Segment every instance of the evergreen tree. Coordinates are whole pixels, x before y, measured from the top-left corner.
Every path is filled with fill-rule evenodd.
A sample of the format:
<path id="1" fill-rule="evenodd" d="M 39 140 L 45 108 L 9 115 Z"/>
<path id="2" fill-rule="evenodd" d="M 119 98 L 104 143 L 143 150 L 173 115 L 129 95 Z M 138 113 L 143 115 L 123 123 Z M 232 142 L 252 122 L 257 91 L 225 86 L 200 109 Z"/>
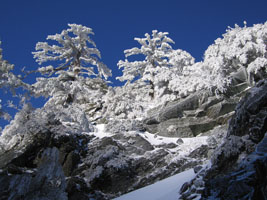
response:
<path id="1" fill-rule="evenodd" d="M 78 114 L 76 115 L 84 115 L 84 113 L 89 117 L 89 111 L 100 109 L 102 105 L 102 97 L 107 91 L 107 84 L 106 80 L 111 74 L 111 70 L 103 63 L 99 60 L 100 56 L 100 51 L 96 48 L 96 44 L 89 36 L 93 34 L 92 29 L 81 25 L 73 24 L 67 24 L 70 28 L 61 32 L 60 34 L 50 35 L 46 38 L 58 42 L 58 45 L 50 45 L 46 42 L 38 42 L 36 45 L 36 52 L 33 52 L 34 57 L 39 64 L 52 61 L 56 64 L 61 63 L 56 67 L 50 65 L 38 68 L 38 71 L 49 76 L 55 74 L 59 76 L 45 77 L 37 78 L 37 82 L 33 85 L 35 96 L 41 96 L 50 97 L 45 106 L 48 107 L 55 107 L 60 110 L 61 109 L 70 116 L 76 112 L 71 113 L 67 110 L 76 110 Z"/>
<path id="2" fill-rule="evenodd" d="M 26 88 L 24 89 L 29 89 L 29 85 L 23 82 L 19 76 L 17 76 L 12 72 L 14 68 L 14 65 L 11 64 L 7 61 L 3 59 L 2 50 L 0 47 L 0 88 L 1 92 L 11 92 L 15 97 L 16 93 L 15 89 L 21 87 Z M 6 112 L 2 103 L 2 101 L 0 98 L 0 117 L 6 119 L 6 120 L 10 120 L 11 118 L 11 116 Z M 15 105 L 11 105 L 12 104 L 10 100 L 10 102 L 10 106 L 14 106 Z M 4 103 L 7 103 L 6 98 L 5 100 L 6 102 Z M 0 40 L 0 44 L 1 46 L 1 42 Z"/>
<path id="3" fill-rule="evenodd" d="M 56 45 L 50 45 L 46 42 L 38 42 L 36 45 L 36 52 L 33 52 L 34 56 L 36 60 L 40 65 L 45 62 L 52 61 L 58 61 L 62 62 L 59 66 L 55 67 L 51 66 L 51 65 L 39 68 L 39 72 L 43 74 L 47 74 L 51 75 L 56 72 L 72 77 L 79 74 L 85 74 L 89 76 L 93 76 L 104 77 L 106 80 L 111 74 L 111 70 L 103 63 L 97 59 L 101 57 L 100 52 L 96 47 L 96 45 L 89 35 L 94 35 L 92 29 L 81 25 L 73 24 L 67 24 L 71 28 L 64 30 L 59 34 L 51 35 L 47 36 L 47 40 L 53 40 L 59 43 Z M 97 69 L 97 72 L 95 72 L 94 65 Z"/>
<path id="4" fill-rule="evenodd" d="M 117 65 L 121 68 L 123 68 L 123 76 L 116 78 L 122 81 L 126 80 L 130 82 L 137 78 L 140 78 L 145 81 L 149 81 L 151 88 L 150 94 L 153 98 L 154 94 L 154 78 L 158 71 L 160 67 L 167 66 L 168 64 L 168 55 L 172 50 L 170 43 L 174 43 L 172 39 L 169 38 L 167 32 L 158 32 L 157 30 L 153 30 L 151 36 L 147 33 L 145 34 L 145 38 L 134 38 L 141 46 L 140 48 L 135 47 L 131 49 L 128 49 L 124 51 L 126 59 L 124 61 L 120 60 Z M 139 54 L 145 56 L 144 60 L 140 61 L 135 61 L 131 62 L 126 58 L 133 55 L 137 55 Z"/>

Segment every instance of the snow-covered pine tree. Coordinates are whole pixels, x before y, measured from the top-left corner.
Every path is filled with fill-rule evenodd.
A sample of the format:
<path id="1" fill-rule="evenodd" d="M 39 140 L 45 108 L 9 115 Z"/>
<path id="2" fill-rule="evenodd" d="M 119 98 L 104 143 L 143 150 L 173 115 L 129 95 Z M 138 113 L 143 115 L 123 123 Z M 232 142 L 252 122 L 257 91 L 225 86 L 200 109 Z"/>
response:
<path id="1" fill-rule="evenodd" d="M 245 80 L 249 84 L 253 84 L 259 80 L 267 77 L 267 22 L 264 24 L 257 24 L 251 27 L 246 27 L 248 26 L 241 27 L 237 25 L 233 28 L 228 28 L 222 38 L 216 39 L 214 44 L 210 45 L 205 52 L 203 61 L 190 65 L 185 66 L 179 75 L 172 73 L 170 76 L 170 80 L 169 89 L 174 92 L 179 92 L 180 96 L 186 96 L 200 90 L 208 90 L 217 94 L 225 93 L 231 84 L 232 85 L 238 84 Z"/>
<path id="2" fill-rule="evenodd" d="M 227 86 L 231 84 L 234 80 L 239 78 L 241 71 L 246 78 L 248 83 L 252 85 L 259 80 L 267 76 L 267 22 L 264 24 L 257 24 L 251 27 L 247 27 L 245 21 L 244 23 L 245 27 L 241 27 L 236 24 L 234 28 L 228 27 L 225 34 L 223 34 L 223 38 L 218 38 L 213 45 L 209 46 L 205 53 L 203 65 L 203 73 L 206 77 L 206 84 L 210 89 L 214 88 L 218 92 L 225 92 Z"/>
<path id="3" fill-rule="evenodd" d="M 180 87 L 178 90 L 177 86 L 179 87 L 175 81 L 178 79 L 182 81 L 186 81 L 186 74 L 188 74 L 188 68 L 194 64 L 195 63 L 195 59 L 187 52 L 183 50 L 179 49 L 175 50 L 173 50 L 168 54 L 169 61 L 168 65 L 160 68 L 154 79 L 155 80 L 156 96 L 161 99 L 158 99 L 158 102 L 164 102 L 173 100 L 178 98 L 181 94 Z"/>
<path id="4" fill-rule="evenodd" d="M 96 45 L 89 35 L 94 35 L 92 29 L 81 25 L 73 24 L 67 24 L 71 28 L 64 30 L 59 34 L 51 35 L 47 36 L 47 40 L 53 40 L 59 43 L 58 45 L 50 45 L 46 42 L 38 42 L 36 45 L 36 52 L 33 52 L 34 56 L 36 60 L 40 65 L 45 62 L 52 61 L 63 61 L 59 66 L 55 67 L 51 65 L 46 66 L 38 69 L 42 74 L 48 74 L 50 75 L 56 72 L 61 71 L 59 72 L 67 71 L 68 73 L 63 74 L 69 76 L 73 76 L 80 74 L 85 74 L 89 76 L 95 76 L 102 77 L 102 76 L 106 79 L 111 75 L 111 71 L 104 63 L 100 62 L 98 58 L 101 58 L 100 51 L 96 47 Z M 95 72 L 95 68 L 91 66 L 96 66 L 98 72 Z"/>
<path id="5" fill-rule="evenodd" d="M 145 34 L 145 38 L 134 38 L 141 46 L 140 48 L 136 47 L 129 49 L 124 51 L 126 59 L 124 61 L 120 60 L 117 64 L 119 68 L 124 68 L 122 77 L 117 77 L 118 80 L 123 81 L 127 80 L 129 82 L 133 81 L 134 79 L 139 78 L 150 83 L 151 87 L 150 95 L 154 98 L 154 86 L 155 88 L 154 78 L 160 68 L 164 66 L 168 66 L 168 56 L 172 49 L 170 43 L 175 43 L 172 39 L 167 36 L 169 32 L 158 32 L 157 30 L 153 30 L 151 36 L 147 33 Z M 128 61 L 127 57 L 134 55 L 138 55 L 140 54 L 146 57 L 141 61 Z"/>
<path id="6" fill-rule="evenodd" d="M 175 76 L 181 76 L 184 67 L 194 64 L 194 58 L 187 52 L 179 49 L 177 50 L 173 50 L 170 44 L 175 42 L 168 37 L 168 32 L 159 32 L 154 30 L 151 35 L 145 33 L 145 38 L 134 38 L 142 46 L 139 48 L 135 47 L 124 51 L 126 58 L 123 62 L 121 59 L 118 63 L 119 68 L 124 68 L 122 77 L 116 77 L 121 81 L 127 81 L 123 87 L 118 87 L 112 90 L 108 95 L 112 96 L 108 98 L 114 98 L 117 100 L 111 102 L 106 106 L 108 111 L 107 114 L 117 116 L 124 118 L 138 118 L 143 117 L 148 109 L 163 104 L 167 101 L 170 101 L 176 99 L 179 92 L 171 90 L 170 84 L 171 78 L 175 78 Z M 127 57 L 136 55 L 140 55 L 144 56 L 144 60 L 130 62 Z"/>
<path id="7" fill-rule="evenodd" d="M 131 84 L 127 84 L 123 86 L 111 87 L 109 88 L 108 93 L 103 97 L 105 98 L 104 102 L 104 109 L 105 111 L 104 116 L 105 118 L 120 119 L 135 119 L 144 117 L 146 115 L 146 111 L 149 107 L 151 104 L 151 98 L 150 98 L 148 93 L 147 92 L 150 88 L 150 86 L 141 80 L 136 80 L 135 82 Z"/>
<path id="8" fill-rule="evenodd" d="M 0 47 L 0 89 L 3 90 L 0 92 L 11 92 L 15 97 L 15 89 L 19 87 L 24 87 L 22 88 L 28 89 L 29 87 L 29 85 L 23 82 L 19 76 L 17 76 L 13 73 L 12 72 L 14 68 L 14 65 L 11 64 L 7 61 L 3 59 L 2 50 Z M 1 104 L 2 102 L 1 98 L 0 101 L 0 118 L 3 118 L 10 121 L 11 117 L 5 110 L 4 112 L 4 106 Z M 0 46 L 1 46 L 1 40 L 0 42 Z M 7 100 L 6 98 L 5 101 Z"/>
<path id="9" fill-rule="evenodd" d="M 74 111 L 77 111 L 78 115 L 84 115 L 84 112 L 88 117 L 91 111 L 92 112 L 102 107 L 102 97 L 108 90 L 106 79 L 111 75 L 111 70 L 103 63 L 99 60 L 100 56 L 100 52 L 96 47 L 96 45 L 90 37 L 93 33 L 92 29 L 81 25 L 73 24 L 67 24 L 70 28 L 61 32 L 60 34 L 50 35 L 46 38 L 58 43 L 58 45 L 50 45 L 46 42 L 38 42 L 36 46 L 36 52 L 33 52 L 34 57 L 39 64 L 52 61 L 56 64 L 61 63 L 55 67 L 51 65 L 45 66 L 38 69 L 39 72 L 50 77 L 43 77 L 37 78 L 37 82 L 33 84 L 35 95 L 40 96 L 50 97 L 50 98 L 44 107 L 55 107 L 65 113 L 65 115 L 74 116 Z M 59 76 L 51 76 L 54 74 Z"/>

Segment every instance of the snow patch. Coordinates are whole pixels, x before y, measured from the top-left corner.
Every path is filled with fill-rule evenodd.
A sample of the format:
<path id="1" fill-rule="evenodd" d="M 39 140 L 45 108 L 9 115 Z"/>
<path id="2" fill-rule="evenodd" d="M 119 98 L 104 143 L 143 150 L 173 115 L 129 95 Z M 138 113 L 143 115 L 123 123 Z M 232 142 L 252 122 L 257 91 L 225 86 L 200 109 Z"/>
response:
<path id="1" fill-rule="evenodd" d="M 90 132 L 89 134 L 92 134 L 98 138 L 101 138 L 99 139 L 106 137 L 110 137 L 115 134 L 110 133 L 105 131 L 105 124 L 97 124 L 95 128 L 94 132 Z"/>
<path id="2" fill-rule="evenodd" d="M 143 188 L 134 191 L 126 194 L 114 199 L 115 200 L 135 200 L 139 199 L 154 200 L 175 200 L 179 199 L 180 195 L 179 194 L 180 189 L 184 183 L 189 181 L 193 179 L 196 175 L 192 169 L 189 170 L 185 171 L 165 179 L 153 184 Z"/>
<path id="3" fill-rule="evenodd" d="M 172 143 L 177 144 L 177 140 L 180 139 L 184 142 L 183 143 L 178 145 L 176 148 L 170 149 L 175 152 L 179 151 L 180 156 L 187 155 L 194 150 L 202 145 L 206 145 L 207 143 L 208 136 L 199 136 L 191 138 L 187 138 L 169 137 L 157 136 L 157 135 L 149 133 L 150 132 L 146 132 L 144 133 L 140 133 L 140 137 L 141 136 L 145 139 L 151 144 L 155 146 L 160 145 L 168 144 Z"/>

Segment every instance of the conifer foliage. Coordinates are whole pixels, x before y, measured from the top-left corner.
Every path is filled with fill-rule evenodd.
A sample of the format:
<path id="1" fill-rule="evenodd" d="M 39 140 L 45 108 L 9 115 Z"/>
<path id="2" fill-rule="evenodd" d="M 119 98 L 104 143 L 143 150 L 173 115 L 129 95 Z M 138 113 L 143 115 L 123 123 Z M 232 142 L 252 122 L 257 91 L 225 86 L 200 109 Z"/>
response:
<path id="1" fill-rule="evenodd" d="M 39 68 L 39 73 L 51 75 L 56 72 L 65 70 L 69 72 L 68 74 L 71 75 L 85 74 L 89 76 L 96 76 L 103 77 L 106 79 L 111 75 L 111 71 L 104 63 L 100 62 L 98 58 L 101 58 L 100 51 L 96 48 L 96 44 L 89 36 L 94 34 L 91 28 L 86 27 L 81 25 L 73 24 L 67 24 L 71 28 L 64 30 L 59 34 L 51 35 L 47 36 L 47 40 L 52 40 L 56 41 L 59 45 L 50 45 L 46 42 L 38 42 L 36 45 L 36 52 L 33 51 L 34 57 L 39 64 L 50 61 L 58 61 L 62 62 L 59 66 L 55 67 L 51 65 Z M 94 67 L 98 68 L 96 73 Z"/>
<path id="2" fill-rule="evenodd" d="M 152 79 L 156 72 L 156 68 L 168 65 L 168 60 L 167 62 L 168 54 L 172 49 L 170 43 L 175 43 L 172 39 L 167 36 L 169 34 L 166 32 L 158 32 L 157 30 L 153 30 L 151 36 L 147 33 L 145 34 L 145 38 L 134 38 L 141 46 L 141 48 L 133 47 L 135 48 L 128 49 L 124 51 L 126 59 L 124 61 L 120 60 L 118 63 L 119 68 L 123 68 L 123 76 L 116 78 L 122 81 L 126 80 L 131 81 L 137 77 L 143 78 L 146 80 L 154 81 Z M 137 55 L 141 54 L 145 56 L 145 59 L 141 61 L 136 61 L 130 62 L 127 58 L 133 55 Z"/>
<path id="3" fill-rule="evenodd" d="M 36 45 L 36 52 L 33 52 L 34 57 L 39 64 L 47 62 L 54 64 L 38 68 L 38 72 L 49 77 L 39 77 L 33 85 L 34 94 L 37 96 L 43 96 L 49 98 L 45 105 L 45 107 L 60 111 L 61 109 L 62 113 L 57 116 L 65 116 L 59 120 L 65 123 L 72 122 L 80 123 L 75 119 L 80 118 L 87 120 L 95 115 L 94 111 L 102 107 L 102 99 L 107 90 L 107 84 L 106 79 L 111 76 L 111 70 L 103 63 L 99 60 L 101 57 L 100 51 L 96 48 L 96 44 L 89 36 L 94 34 L 92 29 L 81 25 L 73 24 L 67 24 L 70 28 L 63 30 L 60 34 L 50 35 L 46 38 L 53 41 L 51 46 L 46 42 L 38 42 Z M 54 45 L 55 41 L 58 45 Z"/>
<path id="4" fill-rule="evenodd" d="M 107 119 L 122 118 L 143 118 L 150 109 L 178 99 L 184 98 L 193 93 L 204 90 L 217 95 L 227 93 L 228 88 L 245 83 L 246 87 L 250 87 L 260 80 L 267 78 L 267 22 L 263 24 L 257 24 L 251 27 L 241 27 L 237 25 L 233 28 L 228 28 L 221 38 L 216 39 L 214 44 L 210 45 L 205 52 L 203 61 L 198 62 L 186 51 L 179 49 L 173 49 L 174 41 L 168 36 L 168 32 L 153 30 L 151 34 L 146 33 L 144 38 L 134 38 L 141 46 L 125 50 L 125 59 L 118 62 L 118 66 L 124 74 L 116 79 L 127 82 L 122 86 L 108 86 L 107 78 L 111 76 L 111 71 L 105 64 L 100 61 L 101 55 L 94 42 L 90 36 L 94 34 L 91 28 L 75 24 L 68 24 L 69 28 L 58 34 L 50 35 L 46 38 L 51 41 L 51 45 L 46 42 L 37 42 L 34 57 L 39 64 L 49 63 L 37 69 L 43 76 L 37 78 L 35 83 L 30 86 L 22 82 L 20 78 L 11 72 L 14 66 L 2 59 L 2 52 L 0 48 L 0 89 L 7 88 L 12 91 L 16 88 L 22 86 L 29 89 L 36 96 L 44 96 L 49 98 L 44 107 L 61 113 L 57 114 L 62 122 L 67 123 L 77 121 L 78 125 L 79 118 L 85 121 L 97 120 L 102 117 Z M 8 118 L 7 114 L 3 111 L 0 98 L 0 117 Z"/>
<path id="5" fill-rule="evenodd" d="M 206 84 L 209 88 L 213 88 L 220 92 L 224 92 L 236 77 L 234 74 L 239 71 L 242 70 L 247 79 L 248 83 L 251 85 L 255 84 L 258 80 L 262 79 L 267 76 L 266 71 L 267 67 L 266 63 L 267 59 L 267 22 L 264 24 L 257 24 L 251 27 L 247 27 L 244 21 L 244 28 L 237 25 L 233 28 L 229 27 L 228 28 L 222 38 L 216 39 L 214 44 L 210 45 L 206 51 L 204 57 L 204 61 L 203 66 L 204 70 L 204 74 L 208 75 Z"/>
<path id="6" fill-rule="evenodd" d="M 173 100 L 183 98 L 198 91 L 205 90 L 210 93 L 218 95 L 226 93 L 229 87 L 235 87 L 242 82 L 246 82 L 248 86 L 254 85 L 258 81 L 267 77 L 267 22 L 264 24 L 257 24 L 251 27 L 247 27 L 245 22 L 244 28 L 237 25 L 233 28 L 229 27 L 223 37 L 215 40 L 215 43 L 209 46 L 204 55 L 204 60 L 200 62 L 195 62 L 194 58 L 187 52 L 179 49 L 173 50 L 170 44 L 174 42 L 168 37 L 168 33 L 164 32 L 152 31 L 152 35 L 145 34 L 145 38 L 134 38 L 142 46 L 139 48 L 135 47 L 124 51 L 126 59 L 124 61 L 120 60 L 118 63 L 119 68 L 123 68 L 123 75 L 117 78 L 122 81 L 127 81 L 123 89 L 118 89 L 111 93 L 113 98 L 118 99 L 115 103 L 108 105 L 111 114 L 112 111 L 120 116 L 141 116 L 149 109 Z M 139 54 L 145 55 L 145 59 L 140 61 L 129 61 L 127 57 Z M 154 98 L 150 99 L 144 94 L 137 93 L 134 95 L 134 90 L 128 88 L 138 88 L 138 91 L 145 91 L 146 93 L 153 94 Z M 143 82 L 150 83 L 151 87 L 149 88 Z"/>
<path id="7" fill-rule="evenodd" d="M 46 38 L 58 43 L 58 45 L 50 45 L 46 42 L 38 42 L 36 45 L 36 52 L 33 52 L 34 57 L 39 64 L 51 61 L 56 61 L 52 64 L 60 64 L 56 67 L 50 65 L 38 68 L 38 70 L 41 74 L 50 76 L 55 73 L 59 76 L 49 78 L 43 77 L 37 78 L 37 82 L 33 86 L 35 95 L 49 97 L 53 97 L 50 101 L 57 105 L 65 105 L 75 101 L 80 102 L 95 102 L 99 100 L 99 96 L 103 95 L 103 87 L 105 88 L 106 84 L 103 78 L 106 79 L 111 75 L 111 70 L 103 63 L 98 59 L 101 57 L 100 52 L 96 47 L 95 42 L 90 37 L 93 33 L 92 29 L 81 25 L 73 24 L 67 24 L 70 28 L 61 32 L 60 34 L 50 35 Z M 101 91 L 101 95 L 99 95 L 99 91 Z M 89 98 L 85 98 L 86 95 Z"/>
<path id="8" fill-rule="evenodd" d="M 14 96 L 15 94 L 15 89 L 19 87 L 29 88 L 29 85 L 25 83 L 21 80 L 20 76 L 17 76 L 12 72 L 14 68 L 14 65 L 11 64 L 7 61 L 3 59 L 2 50 L 0 47 L 0 87 L 1 93 L 7 92 L 11 92 Z M 0 98 L 0 118 L 5 118 L 3 119 L 10 120 L 11 118 L 11 116 L 7 113 L 3 107 L 5 107 L 2 105 L 2 101 Z M 0 44 L 1 46 L 1 42 L 0 40 Z M 11 102 L 10 100 L 10 104 L 12 104 Z"/>

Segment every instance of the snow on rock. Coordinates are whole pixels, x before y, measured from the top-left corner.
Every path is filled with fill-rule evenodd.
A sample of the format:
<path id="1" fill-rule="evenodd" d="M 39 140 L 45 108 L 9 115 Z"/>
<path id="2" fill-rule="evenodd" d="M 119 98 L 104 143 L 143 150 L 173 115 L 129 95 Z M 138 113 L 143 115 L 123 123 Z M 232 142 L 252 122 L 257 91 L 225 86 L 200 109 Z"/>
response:
<path id="1" fill-rule="evenodd" d="M 175 144 L 177 145 L 176 148 L 171 148 L 171 151 L 180 153 L 180 155 L 187 155 L 194 150 L 202 145 L 206 145 L 207 143 L 208 136 L 201 136 L 190 138 L 178 138 L 174 137 L 170 138 L 171 137 L 158 136 L 154 134 L 148 133 L 150 132 L 146 132 L 144 133 L 140 133 L 140 137 L 141 136 L 145 139 L 151 144 L 157 147 L 167 146 L 169 144 Z M 180 139 L 183 143 L 178 145 L 177 142 Z"/>
<path id="2" fill-rule="evenodd" d="M 92 190 L 99 190 L 105 194 L 109 198 L 113 198 L 117 196 L 154 183 L 165 178 L 202 164 L 206 162 L 208 154 L 202 155 L 203 146 L 207 147 L 205 150 L 209 151 L 208 144 L 208 136 L 201 136 L 193 138 L 172 138 L 160 136 L 147 132 L 140 131 L 140 127 L 132 126 L 136 123 L 126 124 L 129 122 L 122 121 L 109 121 L 109 124 L 99 124 L 94 127 L 95 131 L 87 134 L 95 136 L 89 144 L 87 153 L 82 160 L 83 165 L 78 166 L 77 171 L 80 171 L 80 176 L 84 177 L 85 181 L 91 185 Z"/>
<path id="3" fill-rule="evenodd" d="M 145 187 L 126 194 L 114 199 L 115 200 L 136 200 L 140 199 L 153 200 L 177 200 L 179 197 L 179 191 L 183 184 L 184 183 L 194 178 L 196 174 L 195 174 L 193 169 L 190 169 L 165 179 L 157 182 L 151 185 Z"/>
<path id="4" fill-rule="evenodd" d="M 13 121 L 4 129 L 0 138 L 0 185 L 0 196 L 4 199 L 53 199 L 111 199 L 140 188 L 144 188 L 117 199 L 139 199 L 168 200 L 180 198 L 178 193 L 181 187 L 182 199 L 192 199 L 201 195 L 223 195 L 221 199 L 245 199 L 238 194 L 254 195 L 253 199 L 266 199 L 266 162 L 267 82 L 259 80 L 267 77 L 266 64 L 266 40 L 267 22 L 263 25 L 256 25 L 252 28 L 238 27 L 231 29 L 206 50 L 203 62 L 193 64 L 193 58 L 184 51 L 169 51 L 173 71 L 169 71 L 170 65 L 164 61 L 166 56 L 161 50 L 153 52 L 159 59 L 152 61 L 141 74 L 142 78 L 122 87 L 108 88 L 107 82 L 99 78 L 90 78 L 77 75 L 84 72 L 91 76 L 97 75 L 89 68 L 81 65 L 83 50 L 75 52 L 74 60 L 64 57 L 68 69 L 47 67 L 38 69 L 43 73 L 59 73 L 58 77 L 38 78 L 33 87 L 32 93 L 50 98 L 43 108 L 35 110 L 26 106 L 18 113 Z M 119 67 L 124 67 L 124 76 L 121 80 L 132 80 L 136 73 L 130 66 L 140 67 L 140 62 L 130 62 L 126 61 L 119 61 Z M 165 33 L 152 31 L 154 41 L 160 40 L 160 49 L 171 50 L 170 42 Z M 38 43 L 34 55 L 40 63 L 49 60 L 46 53 L 48 43 Z M 96 58 L 88 60 L 87 64 L 97 65 L 99 76 L 106 78 L 111 74 L 104 64 Z M 57 41 L 70 31 L 86 29 L 79 25 L 69 25 L 70 29 L 48 38 Z M 150 61 L 150 53 L 146 54 L 148 49 L 134 48 L 126 51 L 126 58 L 139 52 L 147 56 L 146 61 Z M 234 108 L 241 97 L 258 81 L 257 89 L 252 89 L 250 94 L 239 104 L 234 115 Z M 211 158 L 212 165 L 208 175 L 202 165 Z M 100 58 L 100 52 L 94 47 L 91 52 Z M 143 47 L 146 39 L 136 39 Z M 231 121 L 227 137 L 228 120 L 234 116 Z M 4 114 L 0 107 L 0 116 Z M 57 54 L 54 59 L 59 59 Z M 219 94 L 226 91 L 225 95 Z M 212 156 L 214 149 L 216 153 Z M 160 66 L 156 66 L 157 61 Z"/>
<path id="5" fill-rule="evenodd" d="M 95 136 L 100 139 L 105 137 L 109 137 L 113 135 L 115 135 L 109 132 L 105 131 L 105 124 L 97 124 L 95 128 L 94 132 L 90 132 L 89 134 L 91 134 Z"/>
<path id="6" fill-rule="evenodd" d="M 191 200 L 190 195 L 197 190 L 202 199 L 267 199 L 267 180 L 266 176 L 267 166 L 267 153 L 266 149 L 267 137 L 267 80 L 260 81 L 251 91 L 250 90 L 237 106 L 234 115 L 229 124 L 228 132 L 221 145 L 215 149 L 214 153 L 211 160 L 211 166 L 209 169 L 202 172 L 202 180 L 206 180 L 203 184 L 199 185 L 197 179 L 194 180 L 187 184 L 187 189 L 182 192 L 182 199 Z"/>

